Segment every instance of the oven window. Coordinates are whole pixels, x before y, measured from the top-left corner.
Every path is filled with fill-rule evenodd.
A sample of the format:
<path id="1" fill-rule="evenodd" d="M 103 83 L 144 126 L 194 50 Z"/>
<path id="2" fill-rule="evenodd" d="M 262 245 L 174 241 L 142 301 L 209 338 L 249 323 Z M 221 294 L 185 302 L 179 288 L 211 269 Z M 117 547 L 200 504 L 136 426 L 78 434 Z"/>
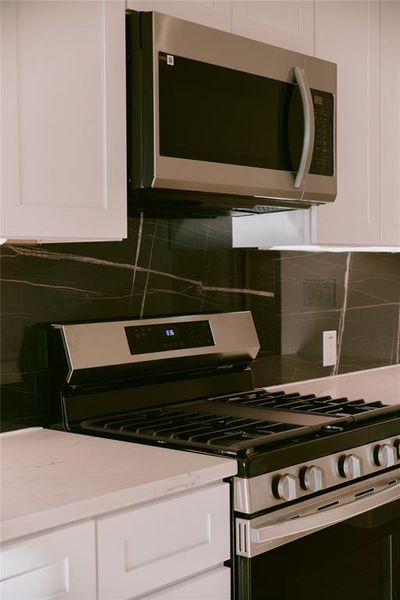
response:
<path id="1" fill-rule="evenodd" d="M 392 503 L 390 509 L 383 507 L 339 525 L 333 526 L 270 551 L 251 559 L 238 558 L 238 587 L 240 600 L 400 600 L 400 502 Z M 390 522 L 384 522 L 386 510 L 390 510 Z"/>
<path id="2" fill-rule="evenodd" d="M 304 125 L 300 94 L 297 85 L 184 58 L 159 53 L 159 106 L 160 128 L 160 154 L 166 156 L 297 172 L 303 143 Z"/>

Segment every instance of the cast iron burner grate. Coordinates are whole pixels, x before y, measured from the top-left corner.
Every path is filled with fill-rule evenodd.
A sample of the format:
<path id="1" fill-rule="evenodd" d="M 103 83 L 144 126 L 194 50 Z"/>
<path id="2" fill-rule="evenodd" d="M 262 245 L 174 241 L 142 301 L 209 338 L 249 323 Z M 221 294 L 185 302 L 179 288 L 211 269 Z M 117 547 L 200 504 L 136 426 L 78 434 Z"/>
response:
<path id="1" fill-rule="evenodd" d="M 225 448 L 233 451 L 293 438 L 309 433 L 309 428 L 294 424 L 255 418 L 207 412 L 189 408 L 179 408 L 175 406 L 141 410 L 100 418 L 83 421 L 81 427 L 86 430 L 93 430 L 125 437 L 133 437 L 143 439 L 162 441 L 207 448 Z"/>
<path id="2" fill-rule="evenodd" d="M 367 402 L 362 399 L 352 400 L 350 401 L 345 397 L 335 399 L 330 396 L 324 396 L 318 397 L 313 394 L 302 395 L 299 393 L 291 393 L 287 394 L 282 391 L 269 392 L 262 389 L 229 396 L 217 397 L 210 399 L 211 402 L 220 402 L 249 407 L 269 409 L 274 409 L 319 415 L 323 415 L 335 417 L 352 416 L 355 420 L 368 419 L 380 416 L 385 413 L 394 413 L 398 411 L 398 407 L 386 405 L 379 401 Z"/>
<path id="3" fill-rule="evenodd" d="M 85 420 L 81 425 L 82 430 L 100 433 L 107 436 L 153 443 L 167 444 L 173 447 L 238 454 L 242 451 L 259 450 L 264 446 L 269 448 L 282 442 L 291 444 L 300 438 L 316 434 L 321 435 L 338 433 L 355 425 L 355 421 L 378 418 L 389 412 L 399 412 L 395 406 L 385 406 L 380 402 L 350 401 L 346 398 L 333 399 L 329 396 L 317 397 L 313 394 L 302 395 L 298 393 L 269 392 L 262 389 L 190 402 L 136 410 Z M 310 415 L 311 421 L 307 420 L 306 415 Z M 294 415 L 298 415 L 298 419 L 293 419 Z"/>

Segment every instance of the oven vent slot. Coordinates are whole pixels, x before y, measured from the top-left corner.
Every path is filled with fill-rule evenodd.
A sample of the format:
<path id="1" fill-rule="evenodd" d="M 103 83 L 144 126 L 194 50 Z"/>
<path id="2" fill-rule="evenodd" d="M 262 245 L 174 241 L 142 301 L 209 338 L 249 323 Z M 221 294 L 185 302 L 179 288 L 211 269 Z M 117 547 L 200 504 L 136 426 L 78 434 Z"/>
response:
<path id="1" fill-rule="evenodd" d="M 370 488 L 368 489 L 357 493 L 353 496 L 356 498 L 370 494 L 375 492 L 375 488 Z"/>
<path id="2" fill-rule="evenodd" d="M 317 509 L 319 511 L 329 508 L 336 505 L 340 503 L 340 501 L 338 500 L 333 502 L 332 502 L 328 504 L 322 506 Z"/>

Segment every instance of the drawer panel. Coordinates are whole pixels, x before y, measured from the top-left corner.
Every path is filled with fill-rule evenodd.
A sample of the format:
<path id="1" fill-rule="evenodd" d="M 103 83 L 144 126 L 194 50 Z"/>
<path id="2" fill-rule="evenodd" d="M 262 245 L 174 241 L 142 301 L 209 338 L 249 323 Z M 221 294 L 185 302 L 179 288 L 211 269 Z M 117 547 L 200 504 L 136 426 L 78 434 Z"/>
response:
<path id="1" fill-rule="evenodd" d="M 217 569 L 173 586 L 146 597 L 146 600 L 230 600 L 230 569 L 226 567 L 221 567 Z"/>
<path id="2" fill-rule="evenodd" d="M 229 494 L 229 484 L 221 483 L 219 485 L 150 504 L 130 511 L 101 519 L 97 522 L 98 556 L 98 589 L 100 598 L 114 600 L 136 597 L 219 564 L 230 557 Z"/>
<path id="3" fill-rule="evenodd" d="M 61 529 L 23 541 L 9 544 L 4 547 L 1 553 L 1 568 L 0 597 L 9 600 L 89 600 L 96 599 L 95 553 L 95 530 L 94 521 Z"/>

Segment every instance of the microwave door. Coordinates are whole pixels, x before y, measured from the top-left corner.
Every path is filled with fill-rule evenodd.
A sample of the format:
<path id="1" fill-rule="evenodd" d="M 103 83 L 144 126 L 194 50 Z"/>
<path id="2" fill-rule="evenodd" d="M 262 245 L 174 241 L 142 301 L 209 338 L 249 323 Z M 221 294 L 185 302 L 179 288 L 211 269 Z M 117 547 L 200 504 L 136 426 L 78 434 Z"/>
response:
<path id="1" fill-rule="evenodd" d="M 151 187 L 249 196 L 301 200 L 303 189 L 293 185 L 300 162 L 304 138 L 303 108 L 298 87 L 294 80 L 294 67 L 302 65 L 303 56 L 276 48 L 278 60 L 271 56 L 271 47 L 265 52 L 266 45 L 177 20 L 170 21 L 161 15 L 155 15 L 153 47 L 154 165 Z"/>

